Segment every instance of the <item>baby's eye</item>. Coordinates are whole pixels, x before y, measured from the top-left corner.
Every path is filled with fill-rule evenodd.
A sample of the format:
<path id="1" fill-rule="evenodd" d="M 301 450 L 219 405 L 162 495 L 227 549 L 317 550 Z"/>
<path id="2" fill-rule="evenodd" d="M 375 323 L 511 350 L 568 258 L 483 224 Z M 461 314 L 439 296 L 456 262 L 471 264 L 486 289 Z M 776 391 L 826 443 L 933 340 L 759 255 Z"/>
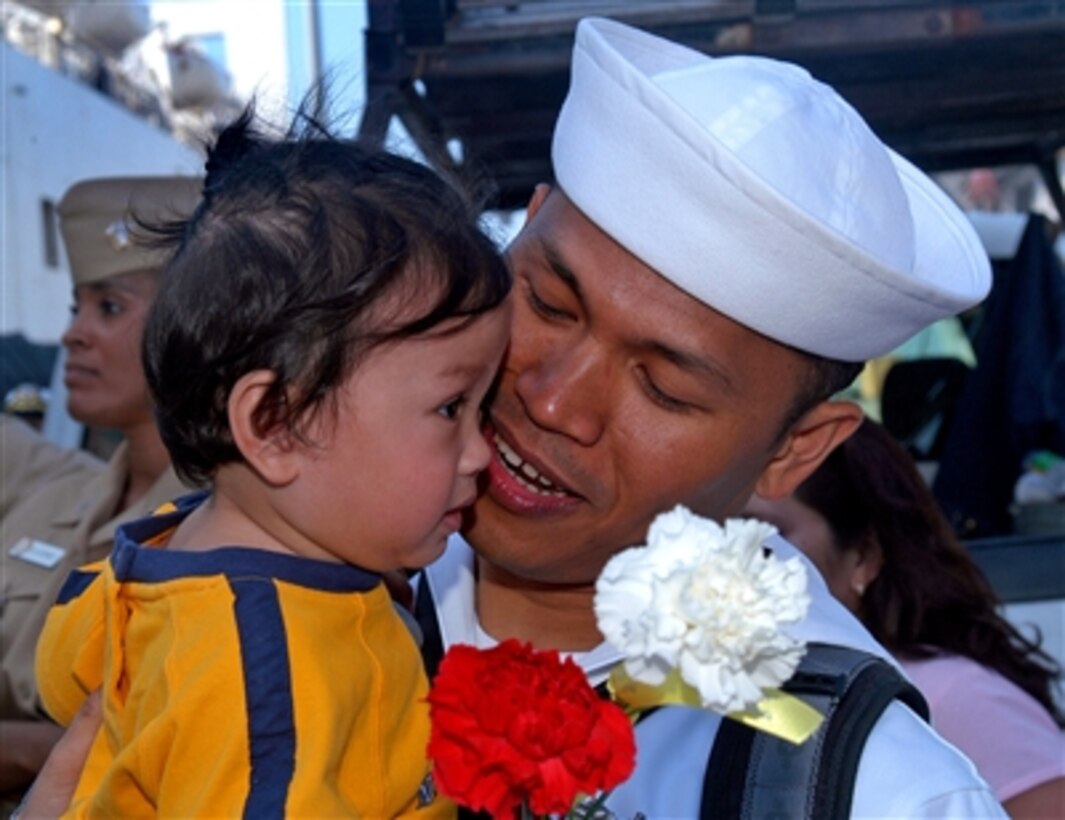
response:
<path id="1" fill-rule="evenodd" d="M 466 400 L 465 396 L 457 396 L 439 407 L 437 412 L 446 419 L 455 419 L 459 413 Z"/>

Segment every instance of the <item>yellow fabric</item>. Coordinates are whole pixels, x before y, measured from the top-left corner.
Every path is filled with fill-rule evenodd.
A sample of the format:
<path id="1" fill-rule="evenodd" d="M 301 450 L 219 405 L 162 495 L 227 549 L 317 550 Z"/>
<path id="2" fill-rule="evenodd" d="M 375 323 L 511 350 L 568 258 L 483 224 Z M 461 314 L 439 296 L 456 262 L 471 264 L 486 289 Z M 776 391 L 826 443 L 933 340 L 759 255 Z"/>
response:
<path id="1" fill-rule="evenodd" d="M 47 713 L 61 725 L 68 725 L 88 694 L 101 687 L 103 679 L 104 614 L 102 594 L 104 587 L 99 577 L 83 594 L 60 606 L 53 606 L 47 616 L 37 644 L 35 671 L 39 698 Z M 100 574 L 106 565 L 106 561 L 99 561 L 75 571 L 80 573 Z"/>
<path id="2" fill-rule="evenodd" d="M 104 728 L 96 740 L 69 814 L 77 817 L 238 816 L 248 811 L 253 767 L 249 700 L 260 684 L 251 679 L 261 670 L 241 664 L 249 635 L 240 633 L 233 586 L 225 574 L 181 577 L 160 582 L 118 581 L 110 560 L 82 594 L 52 609 L 38 650 L 37 667 L 42 703 L 61 722 L 68 722 L 88 691 L 104 683 Z M 418 790 L 428 772 L 425 750 L 428 737 L 427 685 L 417 650 L 382 584 L 368 591 L 329 591 L 263 576 L 252 581 L 256 588 L 273 588 L 284 627 L 285 645 L 269 655 L 288 658 L 282 693 L 277 693 L 275 675 L 264 686 L 270 700 L 291 703 L 295 748 L 293 767 L 261 770 L 291 781 L 281 792 L 283 805 L 270 804 L 271 814 L 295 817 L 356 816 L 382 818 L 414 813 L 421 817 L 454 817 L 454 807 L 441 799 L 416 812 Z M 285 744 L 269 737 L 265 747 L 274 752 Z"/>

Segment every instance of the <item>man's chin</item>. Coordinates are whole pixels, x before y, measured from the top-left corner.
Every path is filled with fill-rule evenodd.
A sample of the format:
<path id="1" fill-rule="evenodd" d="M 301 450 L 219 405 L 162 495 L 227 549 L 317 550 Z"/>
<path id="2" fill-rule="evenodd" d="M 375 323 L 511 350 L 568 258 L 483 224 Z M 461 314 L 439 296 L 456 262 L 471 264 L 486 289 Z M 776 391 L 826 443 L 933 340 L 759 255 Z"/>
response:
<path id="1" fill-rule="evenodd" d="M 515 552 L 536 555 L 542 551 L 542 546 L 537 547 L 537 543 L 550 543 L 550 537 L 545 517 L 525 514 L 521 511 L 514 511 L 509 506 L 498 503 L 490 492 L 484 492 L 464 518 L 461 534 L 478 553 L 489 557 Z"/>
<path id="2" fill-rule="evenodd" d="M 579 568 L 588 549 L 586 545 L 567 536 L 578 529 L 584 531 L 583 526 L 570 530 L 561 513 L 553 516 L 515 513 L 497 503 L 489 496 L 485 495 L 480 498 L 465 522 L 462 535 L 480 558 L 517 579 L 554 586 L 579 583 L 576 577 L 587 575 L 593 579 L 597 573 L 582 573 Z"/>

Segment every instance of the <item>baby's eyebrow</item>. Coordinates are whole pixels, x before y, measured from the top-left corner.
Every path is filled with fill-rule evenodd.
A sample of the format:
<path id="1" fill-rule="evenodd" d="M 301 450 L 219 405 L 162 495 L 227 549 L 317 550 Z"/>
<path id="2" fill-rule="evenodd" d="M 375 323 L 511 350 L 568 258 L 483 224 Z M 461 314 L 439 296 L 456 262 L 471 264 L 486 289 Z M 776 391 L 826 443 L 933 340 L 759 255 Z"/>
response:
<path id="1" fill-rule="evenodd" d="M 475 377 L 483 373 L 488 366 L 486 362 L 477 361 L 479 362 L 453 362 L 439 372 L 441 377 Z"/>

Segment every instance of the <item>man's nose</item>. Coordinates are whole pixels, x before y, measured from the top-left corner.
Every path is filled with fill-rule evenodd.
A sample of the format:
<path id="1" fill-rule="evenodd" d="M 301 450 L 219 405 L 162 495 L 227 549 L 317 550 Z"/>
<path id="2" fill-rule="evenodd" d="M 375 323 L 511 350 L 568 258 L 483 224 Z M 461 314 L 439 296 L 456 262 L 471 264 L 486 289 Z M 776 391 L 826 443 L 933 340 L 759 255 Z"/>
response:
<path id="1" fill-rule="evenodd" d="M 594 338 L 586 337 L 573 346 L 559 345 L 517 374 L 515 391 L 531 420 L 540 427 L 560 433 L 585 446 L 591 446 L 598 441 L 604 430 L 610 399 L 611 374 L 609 365 Z"/>

